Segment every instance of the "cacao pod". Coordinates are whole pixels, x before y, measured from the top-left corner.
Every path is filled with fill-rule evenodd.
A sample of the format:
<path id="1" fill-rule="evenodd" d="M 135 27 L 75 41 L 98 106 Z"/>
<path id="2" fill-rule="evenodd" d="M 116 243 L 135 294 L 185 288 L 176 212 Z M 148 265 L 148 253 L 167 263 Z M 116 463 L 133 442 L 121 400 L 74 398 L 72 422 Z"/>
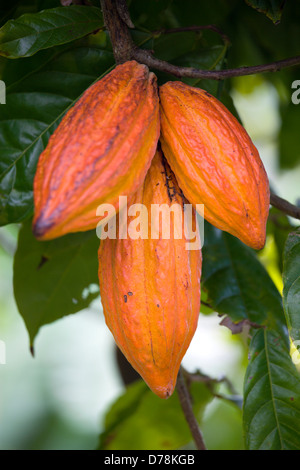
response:
<path id="1" fill-rule="evenodd" d="M 200 308 L 201 249 L 188 250 L 186 244 L 188 239 L 193 238 L 190 231 L 184 232 L 185 221 L 184 216 L 184 199 L 173 174 L 162 154 L 158 151 L 153 160 L 142 188 L 137 191 L 131 203 L 136 204 L 142 203 L 149 214 L 153 204 L 164 205 L 169 208 L 176 205 L 182 218 L 171 217 L 170 232 L 170 239 L 164 239 L 161 225 L 158 226 L 158 238 L 149 236 L 153 220 L 148 219 L 148 238 L 143 239 L 121 238 L 101 240 L 99 251 L 99 278 L 101 298 L 106 322 L 114 337 L 117 344 L 127 359 L 154 392 L 161 398 L 168 398 L 172 393 L 175 386 L 180 363 L 196 330 Z M 195 211 L 190 204 L 193 227 L 197 224 Z M 182 231 L 182 237 L 174 235 Z"/>
<path id="2" fill-rule="evenodd" d="M 258 152 L 244 128 L 220 101 L 205 91 L 177 81 L 164 84 L 160 89 L 161 117 L 161 142 L 164 153 L 177 179 L 179 185 L 186 197 L 193 205 L 204 204 L 204 217 L 211 223 L 220 229 L 229 232 L 254 249 L 260 249 L 265 245 L 267 219 L 269 210 L 269 185 L 266 173 Z"/>
<path id="3" fill-rule="evenodd" d="M 134 61 L 129 61 L 117 67 L 103 78 L 88 88 L 72 109 L 68 111 L 51 137 L 47 146 L 40 156 L 34 181 L 34 198 L 35 212 L 33 224 L 33 231 L 36 237 L 42 240 L 54 238 L 70 232 L 84 231 L 95 228 L 100 219 L 96 215 L 96 208 L 103 203 L 113 204 L 118 211 L 118 195 L 127 196 L 132 195 L 143 182 L 156 150 L 160 130 L 159 117 L 159 104 L 155 74 L 149 72 L 147 67 Z"/>

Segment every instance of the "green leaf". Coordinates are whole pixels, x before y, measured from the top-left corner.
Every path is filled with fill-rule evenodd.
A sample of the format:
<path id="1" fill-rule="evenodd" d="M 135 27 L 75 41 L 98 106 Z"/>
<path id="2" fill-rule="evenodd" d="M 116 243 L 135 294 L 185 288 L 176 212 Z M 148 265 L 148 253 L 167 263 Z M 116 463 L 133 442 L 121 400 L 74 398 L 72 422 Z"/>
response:
<path id="1" fill-rule="evenodd" d="M 192 440 L 189 428 L 185 420 L 176 391 L 168 400 L 162 400 L 153 393 L 143 381 L 138 380 L 129 386 L 126 391 L 112 406 L 106 415 L 104 429 L 100 437 L 99 450 L 122 450 L 159 450 L 176 449 L 186 444 Z M 199 421 L 206 406 L 212 398 L 212 394 L 204 384 L 193 382 L 191 385 L 191 392 L 193 399 L 194 411 Z"/>
<path id="2" fill-rule="evenodd" d="M 214 46 L 202 48 L 201 50 L 193 51 L 179 57 L 174 61 L 174 65 L 186 67 L 192 67 L 197 69 L 212 70 L 222 70 L 223 64 L 227 50 L 227 46 L 221 45 L 214 45 Z M 190 78 L 182 78 L 184 82 L 192 86 L 203 88 L 215 95 L 216 95 L 218 91 L 219 83 L 215 80 L 200 79 Z"/>
<path id="3" fill-rule="evenodd" d="M 69 235 L 50 241 L 42 242 L 36 240 L 31 231 L 31 222 L 27 221 L 20 230 L 17 249 L 14 260 L 14 294 L 19 311 L 25 322 L 30 338 L 31 346 L 40 327 L 59 319 L 66 315 L 74 313 L 85 308 L 99 295 L 98 282 L 98 264 L 97 251 L 100 243 L 94 231 Z"/>
<path id="4" fill-rule="evenodd" d="M 227 46 L 218 44 L 208 47 L 202 45 L 197 38 L 197 34 L 188 32 L 190 33 L 184 33 L 170 34 L 165 36 L 161 36 L 156 40 L 154 49 L 157 57 L 170 62 L 177 66 L 186 67 L 190 67 L 207 70 L 218 70 L 222 69 L 227 50 Z M 205 89 L 216 96 L 220 85 L 216 80 L 209 80 L 190 78 L 183 78 L 180 80 L 192 86 L 198 86 Z M 173 76 L 161 72 L 157 74 L 160 83 L 170 80 L 174 80 Z M 180 47 L 172 48 L 171 43 L 180 43 Z"/>
<path id="5" fill-rule="evenodd" d="M 246 0 L 246 3 L 252 7 L 260 12 L 265 14 L 268 18 L 272 20 L 274 24 L 278 24 L 280 22 L 282 14 L 282 11 L 284 7 L 286 0 Z"/>
<path id="6" fill-rule="evenodd" d="M 253 337 L 250 347 L 250 361 L 246 373 L 244 385 L 244 404 L 243 415 L 246 447 L 250 450 L 298 450 L 300 446 L 300 376 L 291 360 L 288 349 L 282 339 L 275 331 L 258 330 Z"/>
<path id="7" fill-rule="evenodd" d="M 210 410 L 209 417 L 207 417 L 201 425 L 201 430 L 203 434 L 205 443 L 208 449 L 212 451 L 217 450 L 245 450 L 243 431 L 242 412 L 239 408 L 224 400 L 219 400 L 214 402 Z"/>
<path id="8" fill-rule="evenodd" d="M 285 245 L 283 267 L 283 303 L 289 328 L 290 335 L 293 341 L 300 341 L 300 229 L 299 229 L 289 234 Z"/>
<path id="9" fill-rule="evenodd" d="M 103 21 L 100 8 L 81 6 L 72 6 L 68 7 L 61 7 L 44 10 L 35 14 L 25 14 L 16 19 L 8 21 L 0 30 L 0 55 L 13 59 L 30 56 L 41 50 L 73 41 L 93 32 L 103 27 Z"/>
<path id="10" fill-rule="evenodd" d="M 291 101 L 286 108 L 282 110 L 281 114 L 282 120 L 282 124 L 279 133 L 279 161 L 281 169 L 286 169 L 293 168 L 299 164 L 300 160 L 299 132 L 300 122 L 300 106 L 293 104 Z M 292 95 L 293 90 L 291 90 Z"/>
<path id="11" fill-rule="evenodd" d="M 1 106 L 0 125 L 0 145 L 1 149 L 0 170 L 0 225 L 19 222 L 30 216 L 33 211 L 33 180 L 39 156 L 46 146 L 49 138 L 68 109 L 73 106 L 78 98 L 92 83 L 110 70 L 114 62 L 112 53 L 98 46 L 81 45 L 70 50 L 54 49 L 43 51 L 30 58 L 13 61 L 7 61 L 3 79 L 7 85 L 7 104 Z M 106 37 L 105 33 L 100 33 L 98 40 L 103 42 L 106 48 Z"/>
<path id="12" fill-rule="evenodd" d="M 262 325 L 268 325 L 282 331 L 285 326 L 285 319 L 282 306 L 281 296 L 267 272 L 256 256 L 254 251 L 245 245 L 236 238 L 225 232 L 219 230 L 205 222 L 205 234 L 203 250 L 203 261 L 202 284 L 208 293 L 208 301 L 219 314 L 227 314 L 235 322 L 245 320 Z"/>
<path id="13" fill-rule="evenodd" d="M 283 256 L 284 248 L 287 238 L 289 234 L 294 228 L 294 226 L 290 224 L 289 218 L 284 214 L 276 208 L 272 207 L 269 212 L 269 216 L 267 226 L 267 233 L 273 236 L 277 253 L 276 253 L 278 260 L 277 260 L 279 271 L 282 272 L 283 268 Z"/>

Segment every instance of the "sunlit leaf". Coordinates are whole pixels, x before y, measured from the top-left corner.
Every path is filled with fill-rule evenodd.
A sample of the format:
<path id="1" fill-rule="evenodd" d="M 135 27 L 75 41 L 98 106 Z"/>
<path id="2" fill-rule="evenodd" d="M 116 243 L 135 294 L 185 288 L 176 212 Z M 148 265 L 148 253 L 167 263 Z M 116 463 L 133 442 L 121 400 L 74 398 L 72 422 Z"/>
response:
<path id="1" fill-rule="evenodd" d="M 285 244 L 283 266 L 283 299 L 284 307 L 287 318 L 291 338 L 295 341 L 300 341 L 300 229 L 290 233 Z"/>
<path id="2" fill-rule="evenodd" d="M 129 386 L 126 391 L 112 406 L 106 415 L 104 429 L 100 437 L 99 449 L 104 450 L 149 450 L 153 449 L 158 450 L 176 449 L 186 444 L 192 440 L 190 431 L 183 414 L 176 391 L 168 400 L 163 400 L 155 395 L 147 386 L 143 381 L 137 381 Z M 204 384 L 193 382 L 191 386 L 191 391 L 193 399 L 194 412 L 198 419 L 200 420 L 206 406 L 212 398 L 212 394 Z"/>
<path id="3" fill-rule="evenodd" d="M 285 169 L 292 168 L 299 164 L 300 160 L 299 132 L 300 112 L 299 105 L 296 105 L 291 102 L 287 107 L 283 109 L 282 114 L 282 123 L 279 134 L 279 159 L 281 168 Z M 291 90 L 292 95 L 293 90 Z"/>
<path id="4" fill-rule="evenodd" d="M 250 362 L 246 373 L 244 385 L 244 406 L 243 415 L 246 445 L 249 450 L 298 450 L 300 446 L 300 376 L 292 361 L 285 343 L 276 332 L 265 329 L 255 333 L 250 346 Z"/>

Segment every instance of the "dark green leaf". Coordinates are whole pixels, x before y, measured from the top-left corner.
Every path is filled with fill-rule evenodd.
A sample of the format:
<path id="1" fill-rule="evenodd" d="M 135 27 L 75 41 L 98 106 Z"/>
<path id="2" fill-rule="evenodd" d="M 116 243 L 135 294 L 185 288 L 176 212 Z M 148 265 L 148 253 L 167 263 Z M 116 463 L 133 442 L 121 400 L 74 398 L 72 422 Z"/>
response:
<path id="1" fill-rule="evenodd" d="M 176 66 L 191 67 L 207 70 L 218 70 L 222 69 L 227 47 L 223 45 L 214 45 L 210 47 L 204 47 L 196 40 L 196 36 L 193 32 L 187 35 L 191 40 L 193 33 L 194 35 L 193 47 L 190 47 L 189 42 L 180 41 L 179 37 L 184 37 L 183 33 L 177 34 L 168 35 L 170 41 L 166 43 L 161 39 L 162 42 L 158 42 L 155 51 L 158 55 L 162 54 L 161 58 L 165 60 L 170 61 Z M 218 94 L 221 84 L 214 80 L 208 80 L 188 78 L 182 78 L 182 81 L 189 85 L 205 89 L 219 98 Z M 168 80 L 174 80 L 174 77 L 162 73 L 158 73 L 159 83 L 163 83 Z M 181 45 L 181 48 L 172 49 L 170 48 L 171 40 L 176 41 L 176 36 Z M 168 46 L 165 52 L 162 47 L 167 44 Z M 184 51 L 184 47 L 186 47 L 186 51 Z M 169 52 L 169 57 L 166 56 Z"/>
<path id="2" fill-rule="evenodd" d="M 153 449 L 158 450 L 177 449 L 192 440 L 189 428 L 185 420 L 176 391 L 168 400 L 163 400 L 157 397 L 147 386 L 143 381 L 137 381 L 129 386 L 126 391 L 112 406 L 108 412 L 105 421 L 105 428 L 100 437 L 100 442 L 99 449 L 120 450 L 149 450 Z M 204 384 L 193 382 L 191 386 L 191 391 L 193 399 L 194 411 L 199 421 L 206 406 L 212 398 L 212 394 Z"/>
<path id="3" fill-rule="evenodd" d="M 179 57 L 174 61 L 174 65 L 192 67 L 197 69 L 212 70 L 218 70 L 222 69 L 223 64 L 225 56 L 227 51 L 227 47 L 223 45 L 217 45 L 207 48 L 202 48 L 201 50 L 190 52 L 184 55 Z M 205 89 L 211 93 L 217 96 L 219 84 L 216 80 L 209 80 L 185 78 L 186 79 L 181 80 L 192 86 L 197 86 Z"/>
<path id="4" fill-rule="evenodd" d="M 281 168 L 286 169 L 295 167 L 300 161 L 299 131 L 300 123 L 300 106 L 296 105 L 291 102 L 282 112 L 282 123 L 279 134 L 279 159 Z M 293 90 L 291 88 L 291 95 Z"/>
<path id="5" fill-rule="evenodd" d="M 61 7 L 45 10 L 35 14 L 25 14 L 15 20 L 9 20 L 0 30 L 0 55 L 10 58 L 28 57 L 43 49 L 67 43 L 91 33 L 103 27 L 103 22 L 100 8 L 81 6 L 72 6 L 67 8 Z"/>
<path id="6" fill-rule="evenodd" d="M 6 105 L 1 105 L 0 128 L 0 145 L 1 149 L 0 172 L 0 225 L 21 221 L 32 214 L 33 208 L 32 190 L 35 171 L 39 156 L 46 146 L 50 136 L 58 125 L 66 111 L 75 103 L 78 98 L 95 80 L 109 71 L 114 62 L 112 53 L 94 46 L 79 46 L 69 51 L 53 49 L 41 52 L 33 57 L 16 61 L 8 61 L 3 78 L 7 85 L 7 96 Z M 106 42 L 106 36 L 103 32 L 98 40 Z"/>
<path id="7" fill-rule="evenodd" d="M 66 315 L 74 313 L 85 308 L 99 295 L 97 270 L 98 266 L 97 252 L 99 245 L 99 241 L 94 231 L 68 235 L 51 241 L 43 242 L 37 241 L 34 237 L 31 230 L 31 222 L 27 221 L 20 230 L 17 250 L 14 261 L 14 294 L 19 311 L 25 322 L 30 338 L 31 346 L 40 327 L 61 318 Z"/>
<path id="8" fill-rule="evenodd" d="M 255 9 L 265 14 L 266 16 L 272 20 L 274 24 L 278 24 L 280 22 L 282 14 L 282 11 L 284 7 L 286 0 L 246 0 L 246 3 L 251 6 Z"/>
<path id="9" fill-rule="evenodd" d="M 285 341 L 274 331 L 269 331 L 265 329 L 255 333 L 250 346 L 250 362 L 246 373 L 244 385 L 244 408 L 243 412 L 246 446 L 249 450 L 298 450 L 300 446 L 300 379 L 299 374 L 291 360 Z"/>
<path id="10" fill-rule="evenodd" d="M 283 253 L 286 240 L 288 236 L 289 232 L 291 232 L 294 228 L 290 223 L 288 217 L 276 208 L 272 207 L 270 210 L 269 215 L 267 227 L 267 233 L 273 235 L 276 248 L 278 261 L 278 267 L 281 273 L 283 269 Z"/>
<path id="11" fill-rule="evenodd" d="M 291 337 L 293 341 L 300 341 L 300 229 L 289 234 L 285 245 L 283 267 L 283 302 Z"/>
<path id="12" fill-rule="evenodd" d="M 202 285 L 207 290 L 209 302 L 219 314 L 228 314 L 234 322 L 245 320 L 263 325 L 271 325 L 281 331 L 285 324 L 281 296 L 267 272 L 257 258 L 254 251 L 242 243 L 236 238 L 225 232 L 220 231 L 209 224 L 205 222 L 205 235 L 203 251 L 203 264 Z"/>

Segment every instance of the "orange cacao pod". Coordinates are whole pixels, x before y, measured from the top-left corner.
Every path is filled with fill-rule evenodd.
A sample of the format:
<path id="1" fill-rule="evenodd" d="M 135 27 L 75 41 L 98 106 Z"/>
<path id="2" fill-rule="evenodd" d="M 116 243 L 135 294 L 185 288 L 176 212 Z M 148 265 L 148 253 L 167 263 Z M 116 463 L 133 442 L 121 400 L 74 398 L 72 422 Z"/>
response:
<path id="1" fill-rule="evenodd" d="M 267 176 L 258 152 L 244 128 L 220 101 L 205 91 L 177 81 L 164 84 L 160 89 L 161 115 L 161 140 L 162 148 L 169 163 L 176 176 L 178 183 L 188 200 L 193 204 L 204 204 L 204 217 L 215 226 L 234 235 L 246 244 L 256 249 L 260 249 L 265 245 L 266 225 L 269 209 L 269 185 Z"/>
<path id="2" fill-rule="evenodd" d="M 184 218 L 171 217 L 170 232 L 170 239 L 164 239 L 162 235 L 162 225 L 159 226 L 158 238 L 151 238 L 150 233 L 152 223 L 149 216 L 147 220 L 148 238 L 143 239 L 121 238 L 112 239 L 108 238 L 101 241 L 99 251 L 99 272 L 100 292 L 106 323 L 113 334 L 117 344 L 127 359 L 142 377 L 155 394 L 163 398 L 168 398 L 174 390 L 181 361 L 190 343 L 196 329 L 200 307 L 201 249 L 188 250 L 186 244 L 188 239 L 193 237 L 184 234 Z M 143 187 L 138 190 L 131 203 L 136 204 L 143 203 L 149 214 L 153 204 L 165 204 L 168 208 L 175 204 L 183 217 L 184 199 L 173 174 L 161 153 L 157 152 L 148 171 Z M 196 225 L 196 214 L 191 205 L 192 223 Z M 183 236 L 176 239 L 174 233 L 183 231 Z"/>
<path id="3" fill-rule="evenodd" d="M 96 210 L 99 205 L 105 203 L 113 204 L 118 211 L 118 195 L 128 196 L 134 193 L 143 182 L 156 150 L 159 133 L 159 105 L 155 74 L 149 72 L 147 67 L 134 61 L 129 61 L 117 67 L 103 78 L 88 88 L 72 109 L 68 111 L 51 137 L 47 146 L 40 156 L 34 181 L 34 194 L 35 214 L 33 224 L 33 231 L 37 238 L 46 240 L 72 232 L 83 231 L 95 228 L 100 219 L 96 215 Z"/>

